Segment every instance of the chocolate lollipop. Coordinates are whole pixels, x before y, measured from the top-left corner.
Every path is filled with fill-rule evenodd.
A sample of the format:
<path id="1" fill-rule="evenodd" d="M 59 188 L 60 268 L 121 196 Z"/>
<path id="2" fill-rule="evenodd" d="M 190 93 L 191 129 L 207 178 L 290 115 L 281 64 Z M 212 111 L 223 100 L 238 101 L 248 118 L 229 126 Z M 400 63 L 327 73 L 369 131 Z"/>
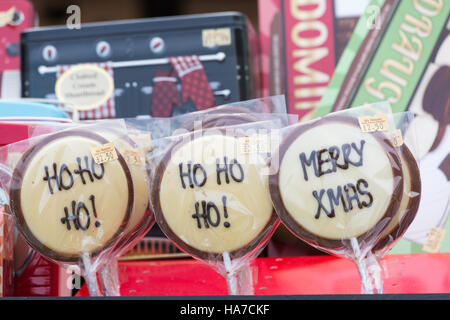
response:
<path id="1" fill-rule="evenodd" d="M 10 189 L 11 212 L 15 215 L 18 227 L 29 244 L 42 255 L 60 262 L 74 263 L 79 261 L 81 256 L 95 257 L 113 244 L 125 229 L 133 207 L 134 189 L 130 170 L 120 152 L 116 149 L 117 159 L 111 158 L 108 162 L 97 164 L 91 154 L 91 148 L 101 147 L 109 141 L 97 134 L 79 129 L 59 132 L 40 139 L 24 153 L 14 169 Z"/>
<path id="2" fill-rule="evenodd" d="M 151 202 L 158 223 L 163 232 L 184 251 L 204 260 L 221 260 L 226 252 L 231 259 L 241 257 L 258 247 L 268 234 L 267 230 L 277 221 L 269 195 L 267 176 L 261 176 L 259 171 L 267 168 L 267 163 L 261 158 L 254 162 L 250 162 L 250 155 L 239 153 L 239 134 L 226 136 L 224 130 L 202 131 L 200 138 L 193 134 L 190 139 L 182 139 L 166 152 L 155 171 L 151 191 Z"/>
<path id="3" fill-rule="evenodd" d="M 360 243 L 375 240 L 398 210 L 403 192 L 402 171 L 400 158 L 388 138 L 382 132 L 363 133 L 359 127 L 357 119 L 343 116 L 329 116 L 313 122 L 296 126 L 283 140 L 279 149 L 279 154 L 271 161 L 279 161 L 279 170 L 269 178 L 271 196 L 276 210 L 283 223 L 298 237 L 322 249 L 329 250 L 345 249 L 351 240 Z"/>

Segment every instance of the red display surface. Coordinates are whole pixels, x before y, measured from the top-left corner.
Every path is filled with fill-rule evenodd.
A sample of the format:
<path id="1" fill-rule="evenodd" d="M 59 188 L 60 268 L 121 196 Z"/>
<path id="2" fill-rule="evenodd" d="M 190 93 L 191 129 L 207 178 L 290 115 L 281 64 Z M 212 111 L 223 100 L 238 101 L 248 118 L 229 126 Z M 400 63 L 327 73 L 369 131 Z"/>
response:
<path id="1" fill-rule="evenodd" d="M 252 265 L 254 287 L 256 295 L 298 295 L 359 294 L 361 289 L 360 279 L 356 266 L 352 261 L 332 256 L 307 257 L 258 258 Z M 171 260 L 169 261 L 128 261 L 119 263 L 119 274 L 122 296 L 190 296 L 227 295 L 226 280 L 204 263 L 194 260 Z M 450 293 L 450 253 L 439 253 L 435 254 L 420 253 L 404 255 L 390 255 L 383 258 L 382 263 L 384 270 L 384 289 L 386 294 L 405 294 Z M 88 296 L 88 290 L 84 287 L 78 292 L 78 296 Z"/>

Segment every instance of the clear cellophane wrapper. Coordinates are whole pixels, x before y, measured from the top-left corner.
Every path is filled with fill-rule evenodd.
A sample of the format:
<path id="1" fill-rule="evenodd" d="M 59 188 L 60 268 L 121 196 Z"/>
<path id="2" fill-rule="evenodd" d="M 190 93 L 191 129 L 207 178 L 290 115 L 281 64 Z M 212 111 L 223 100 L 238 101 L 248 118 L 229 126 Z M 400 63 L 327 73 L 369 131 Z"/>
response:
<path id="1" fill-rule="evenodd" d="M 170 118 L 161 118 L 141 117 L 124 119 L 128 137 L 135 142 L 139 155 L 131 155 L 127 160 L 135 161 L 136 157 L 140 160 L 153 150 L 152 141 L 172 135 L 181 135 L 204 128 L 219 127 L 225 124 L 232 125 L 251 122 L 277 122 L 277 126 L 284 126 L 296 122 L 298 117 L 294 115 L 287 115 L 283 96 L 275 96 L 267 98 L 238 102 L 203 111 L 186 114 Z M 109 262 L 103 264 L 99 271 L 99 277 L 103 293 L 109 296 L 120 296 L 120 283 L 118 275 L 118 257 L 136 245 L 139 241 L 148 231 L 154 223 L 153 214 L 129 235 L 123 237 L 128 241 L 120 241 L 109 256 Z M 38 135 L 67 128 L 67 125 L 54 124 L 48 127 L 36 127 L 29 133 Z M 80 123 L 70 125 L 80 126 Z M 96 123 L 92 121 L 88 123 Z M 241 273 L 244 275 L 249 273 Z"/>
<path id="2" fill-rule="evenodd" d="M 101 295 L 96 276 L 96 272 L 129 244 L 141 228 L 150 228 L 154 220 L 148 208 L 148 181 L 144 156 L 138 157 L 139 151 L 135 142 L 129 137 L 124 120 L 110 120 L 89 124 L 73 124 L 62 126 L 31 127 L 31 138 L 1 148 L 2 164 L 11 172 L 0 182 L 8 194 L 10 207 L 17 228 L 30 246 L 44 256 L 62 265 L 77 269 L 86 279 L 91 295 Z"/>
<path id="3" fill-rule="evenodd" d="M 253 114 L 254 120 L 247 120 L 240 124 L 225 126 L 223 122 L 218 126 L 189 130 L 185 133 L 178 131 L 174 135 L 152 141 L 153 151 L 148 154 L 147 161 L 151 175 L 150 192 L 151 207 L 160 228 L 171 241 L 181 250 L 195 258 L 209 264 L 226 278 L 229 294 L 253 294 L 252 273 L 249 264 L 263 249 L 279 223 L 271 203 L 268 187 L 268 177 L 270 172 L 269 161 L 272 146 L 279 145 L 279 136 L 276 130 L 288 124 L 289 118 L 280 114 L 264 115 Z M 210 120 L 207 113 L 202 119 Z M 203 120 L 193 115 L 199 122 Z"/>
<path id="4" fill-rule="evenodd" d="M 420 178 L 417 162 L 417 146 L 414 138 L 403 136 L 414 115 L 408 112 L 392 114 L 388 103 L 377 103 L 333 113 L 323 117 L 284 128 L 280 131 L 282 138 L 278 150 L 272 153 L 271 166 L 277 168 L 270 177 L 270 190 L 274 206 L 282 222 L 294 235 L 316 248 L 331 254 L 355 261 L 361 276 L 362 293 L 383 293 L 382 270 L 378 261 L 395 243 L 403 234 L 414 218 L 420 199 Z"/>

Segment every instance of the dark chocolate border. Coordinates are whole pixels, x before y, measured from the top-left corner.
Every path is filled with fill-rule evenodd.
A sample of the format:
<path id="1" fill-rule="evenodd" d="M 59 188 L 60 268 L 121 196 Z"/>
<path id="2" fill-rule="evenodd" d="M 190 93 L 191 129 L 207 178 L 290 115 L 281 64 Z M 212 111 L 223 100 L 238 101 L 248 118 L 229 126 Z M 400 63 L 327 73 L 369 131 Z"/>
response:
<path id="1" fill-rule="evenodd" d="M 150 196 L 154 214 L 158 225 L 167 237 L 181 250 L 204 260 L 209 260 L 222 261 L 224 256 L 220 253 L 217 253 L 202 251 L 187 244 L 174 233 L 166 222 L 162 211 L 159 194 L 161 184 L 167 165 L 171 158 L 172 153 L 183 146 L 185 144 L 192 141 L 198 137 L 198 132 L 191 133 L 189 139 L 182 139 L 171 146 L 160 161 L 155 171 L 151 185 Z M 277 226 L 278 218 L 274 210 L 273 209 L 272 215 L 258 236 L 249 243 L 234 251 L 229 253 L 231 259 L 239 258 L 254 250 L 263 242 L 265 238 L 271 235 Z M 219 131 L 224 135 L 231 130 L 225 131 L 227 130 L 218 128 L 207 130 L 202 130 L 200 138 L 206 135 L 216 135 Z M 234 130 L 234 137 L 245 136 L 238 129 Z"/>
<path id="2" fill-rule="evenodd" d="M 65 137 L 78 136 L 87 138 L 103 144 L 110 142 L 98 134 L 78 129 L 59 132 L 49 135 L 40 140 L 32 146 L 24 153 L 14 169 L 11 181 L 10 192 L 10 200 L 11 210 L 16 219 L 18 227 L 25 239 L 31 247 L 46 257 L 61 262 L 76 263 L 81 259 L 80 255 L 71 255 L 53 251 L 38 240 L 33 234 L 26 224 L 21 207 L 21 200 L 22 178 L 26 172 L 29 164 L 40 149 L 57 139 L 61 139 Z M 123 220 L 119 228 L 112 238 L 107 241 L 104 246 L 90 253 L 91 258 L 100 254 L 106 249 L 114 244 L 122 234 L 126 227 L 133 207 L 134 190 L 130 171 L 124 159 L 118 150 L 116 149 L 118 160 L 125 174 L 128 186 L 128 194 L 127 209 Z"/>
<path id="3" fill-rule="evenodd" d="M 333 240 L 333 239 L 322 238 L 310 232 L 299 225 L 284 206 L 279 188 L 279 173 L 280 169 L 275 173 L 269 176 L 269 187 L 274 206 L 278 215 L 287 228 L 295 235 L 306 242 L 319 246 L 326 249 L 335 249 L 351 247 L 349 243 L 350 239 Z M 317 120 L 297 126 L 285 137 L 280 146 L 278 152 L 278 157 L 274 157 L 279 160 L 280 167 L 286 152 L 290 146 L 300 135 L 317 126 L 324 125 L 331 122 L 346 123 L 359 128 L 359 123 L 356 118 L 337 115 L 333 115 L 317 119 Z M 369 230 L 357 237 L 358 242 L 364 241 L 370 234 L 372 229 L 378 228 L 384 228 L 384 218 L 392 218 L 396 213 L 400 204 L 401 199 L 400 195 L 403 195 L 403 183 L 398 183 L 394 180 L 393 193 L 391 197 L 390 202 L 384 214 L 371 230 Z M 401 182 L 403 177 L 400 158 L 390 141 L 382 132 L 373 132 L 372 134 L 386 152 L 391 163 L 394 178 L 395 177 L 401 177 Z"/>
<path id="4" fill-rule="evenodd" d="M 382 249 L 386 246 L 395 241 L 404 234 L 414 219 L 417 213 L 420 204 L 421 184 L 420 173 L 419 168 L 415 159 L 408 147 L 404 143 L 400 148 L 402 159 L 406 163 L 409 173 L 411 187 L 409 191 L 412 192 L 417 193 L 417 195 L 409 198 L 407 207 L 407 211 L 402 219 L 398 222 L 396 227 L 387 235 L 378 241 L 374 246 L 373 251 L 378 251 Z M 403 197 L 406 197 L 405 190 L 404 189 Z M 398 211 L 397 214 L 401 214 Z"/>

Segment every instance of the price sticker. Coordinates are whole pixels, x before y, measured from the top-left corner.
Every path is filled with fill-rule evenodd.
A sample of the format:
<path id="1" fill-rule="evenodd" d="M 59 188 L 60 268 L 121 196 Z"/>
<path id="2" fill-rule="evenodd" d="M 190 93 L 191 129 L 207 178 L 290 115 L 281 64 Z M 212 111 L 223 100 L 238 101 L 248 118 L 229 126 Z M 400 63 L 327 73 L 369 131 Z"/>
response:
<path id="1" fill-rule="evenodd" d="M 398 147 L 402 146 L 404 142 L 403 141 L 402 133 L 400 129 L 397 129 L 388 133 L 388 137 L 393 145 L 394 147 Z"/>
<path id="2" fill-rule="evenodd" d="M 248 137 L 241 137 L 243 138 L 239 138 L 239 143 L 240 153 L 243 154 L 249 154 L 251 153 L 251 149 L 250 138 Z"/>
<path id="3" fill-rule="evenodd" d="M 91 149 L 91 154 L 96 164 L 100 164 L 105 163 L 119 159 L 115 148 L 113 143 L 111 142 L 109 143 L 102 145 L 104 146 L 95 147 Z"/>
<path id="4" fill-rule="evenodd" d="M 124 149 L 123 155 L 127 164 L 132 165 L 138 165 L 136 166 L 144 165 L 145 163 L 143 152 L 139 150 L 133 149 L 126 149 L 125 151 Z"/>
<path id="5" fill-rule="evenodd" d="M 437 227 L 434 227 L 429 230 L 424 246 L 422 248 L 423 251 L 431 253 L 435 253 L 439 252 L 440 247 L 445 235 L 445 230 Z"/>
<path id="6" fill-rule="evenodd" d="M 239 138 L 239 146 L 241 154 L 251 154 L 270 153 L 270 143 L 269 136 L 259 135 L 255 135 L 257 136 L 245 137 Z"/>
<path id="7" fill-rule="evenodd" d="M 358 117 L 358 121 L 362 132 L 388 131 L 389 129 L 389 125 L 388 121 L 387 116 L 386 114 L 377 114 L 379 115 L 371 116 L 364 116 Z"/>
<path id="8" fill-rule="evenodd" d="M 202 43 L 203 47 L 227 46 L 231 45 L 231 32 L 230 28 L 219 28 L 217 29 L 208 29 L 202 30 Z"/>

